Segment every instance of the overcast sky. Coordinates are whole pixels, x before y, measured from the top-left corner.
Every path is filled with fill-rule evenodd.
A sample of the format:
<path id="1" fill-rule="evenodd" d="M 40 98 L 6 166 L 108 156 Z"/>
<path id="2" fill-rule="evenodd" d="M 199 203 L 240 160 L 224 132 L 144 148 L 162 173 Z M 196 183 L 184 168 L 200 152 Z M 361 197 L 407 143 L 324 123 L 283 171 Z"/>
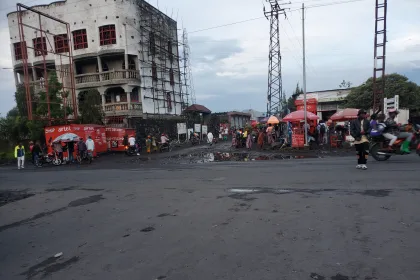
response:
<path id="1" fill-rule="evenodd" d="M 265 112 L 266 104 L 269 34 L 269 22 L 264 18 L 234 25 L 202 31 L 207 28 L 255 18 L 262 17 L 263 0 L 214 0 L 210 1 L 198 0 L 148 0 L 153 4 L 178 20 L 179 28 L 185 27 L 189 33 L 192 66 L 197 102 L 206 106 L 213 111 L 241 110 L 251 108 Z M 306 9 L 307 91 L 335 89 L 343 79 L 358 85 L 371 76 L 373 72 L 374 4 L 374 0 L 364 0 L 355 2 Z M 405 75 L 420 85 L 420 0 L 388 0 L 388 24 L 387 73 L 397 72 Z M 295 0 L 289 6 L 288 20 L 281 19 L 281 35 L 283 87 L 289 96 L 299 81 L 302 85 L 302 59 L 301 12 L 295 10 L 300 7 L 303 0 Z M 12 71 L 1 69 L 12 67 L 6 13 L 15 10 L 16 0 L 0 0 L 0 88 L 0 113 L 4 114 L 14 106 L 14 81 Z M 306 0 L 306 6 L 341 2 L 346 0 Z M 52 1 L 38 0 L 22 0 L 24 4 L 31 5 L 47 3 Z"/>

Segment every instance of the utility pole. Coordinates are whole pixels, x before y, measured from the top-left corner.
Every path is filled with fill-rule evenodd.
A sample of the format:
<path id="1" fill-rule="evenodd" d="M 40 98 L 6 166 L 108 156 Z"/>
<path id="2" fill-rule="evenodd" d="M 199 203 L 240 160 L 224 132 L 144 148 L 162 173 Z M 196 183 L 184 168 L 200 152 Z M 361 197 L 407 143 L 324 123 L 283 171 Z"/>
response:
<path id="1" fill-rule="evenodd" d="M 307 95 L 306 80 L 306 62 L 305 41 L 305 10 L 304 3 L 302 3 L 302 35 L 303 47 L 302 45 L 303 53 L 303 83 L 304 103 L 304 124 L 305 146 L 309 145 L 308 144 L 307 140 L 308 136 L 307 125 L 307 98 L 306 93 Z"/>
<path id="2" fill-rule="evenodd" d="M 279 15 L 284 14 L 286 18 L 285 9 L 281 8 L 278 0 L 266 0 L 270 6 L 270 11 L 266 11 L 264 6 L 264 14 L 266 18 L 270 21 L 270 35 L 269 58 L 268 81 L 267 104 L 267 116 L 280 112 L 282 90 L 281 56 L 280 49 L 279 17 Z"/>
<path id="3" fill-rule="evenodd" d="M 386 25 L 387 17 L 387 0 L 376 0 L 375 13 L 375 26 L 374 49 L 374 62 L 373 85 L 373 113 L 377 113 L 384 110 L 383 104 L 384 100 L 385 82 L 385 67 L 386 61 L 387 23 Z M 380 83 L 377 82 L 380 78 Z"/>

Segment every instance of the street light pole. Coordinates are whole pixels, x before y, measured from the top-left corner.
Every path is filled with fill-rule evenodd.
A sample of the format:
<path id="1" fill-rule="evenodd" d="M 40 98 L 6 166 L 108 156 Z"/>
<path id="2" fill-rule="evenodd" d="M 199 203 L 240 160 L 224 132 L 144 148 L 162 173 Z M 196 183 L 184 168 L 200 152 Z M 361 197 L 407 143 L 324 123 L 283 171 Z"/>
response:
<path id="1" fill-rule="evenodd" d="M 305 45 L 305 10 L 304 3 L 302 3 L 302 33 L 303 47 L 302 45 L 303 53 L 303 83 L 304 103 L 304 130 L 305 140 L 304 142 L 306 147 L 308 145 L 307 138 L 308 140 L 307 121 L 307 98 L 306 93 L 307 95 L 306 86 L 306 66 Z"/>

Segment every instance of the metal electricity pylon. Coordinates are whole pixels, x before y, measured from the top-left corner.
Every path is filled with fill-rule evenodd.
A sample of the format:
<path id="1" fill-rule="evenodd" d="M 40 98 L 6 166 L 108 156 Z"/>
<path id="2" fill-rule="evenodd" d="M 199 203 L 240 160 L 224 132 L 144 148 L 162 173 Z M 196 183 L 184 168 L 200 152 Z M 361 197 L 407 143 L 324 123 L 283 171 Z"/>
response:
<path id="1" fill-rule="evenodd" d="M 265 0 L 270 6 L 270 11 L 266 11 L 264 6 L 264 14 L 270 22 L 270 35 L 269 58 L 268 81 L 267 104 L 267 116 L 279 113 L 281 109 L 282 95 L 282 83 L 281 60 L 280 44 L 279 21 L 279 15 L 283 15 L 286 17 L 285 9 L 281 8 L 280 4 L 278 0 Z"/>
<path id="2" fill-rule="evenodd" d="M 378 112 L 383 110 L 383 106 L 385 89 L 385 69 L 386 61 L 387 23 L 387 0 L 376 0 L 375 11 L 375 27 L 374 50 L 374 62 L 373 85 L 373 111 Z"/>

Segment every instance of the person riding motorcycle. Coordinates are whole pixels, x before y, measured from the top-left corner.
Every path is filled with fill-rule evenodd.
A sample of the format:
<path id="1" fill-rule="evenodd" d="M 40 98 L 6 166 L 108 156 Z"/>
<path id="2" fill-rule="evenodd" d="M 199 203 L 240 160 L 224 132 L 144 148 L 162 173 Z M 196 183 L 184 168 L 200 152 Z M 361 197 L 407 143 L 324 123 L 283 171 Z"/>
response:
<path id="1" fill-rule="evenodd" d="M 169 141 L 168 137 L 164 134 L 162 134 L 160 140 L 161 140 L 160 143 L 161 146 L 164 147 L 169 145 Z"/>
<path id="2" fill-rule="evenodd" d="M 413 134 L 408 132 L 401 132 L 399 127 L 395 120 L 395 119 L 399 112 L 395 109 L 391 109 L 390 111 L 389 109 L 389 116 L 385 123 L 387 127 L 385 133 L 383 134 L 385 138 L 390 139 L 389 147 L 393 147 L 392 146 L 395 142 L 397 138 L 401 139 L 405 139 L 405 140 L 401 146 L 401 151 L 405 153 L 410 153 L 410 149 L 409 148 Z M 391 136 L 389 134 L 397 136 L 398 137 L 393 137 L 390 140 Z"/>
<path id="3" fill-rule="evenodd" d="M 134 152 L 138 154 L 138 152 L 136 146 L 136 140 L 134 136 L 132 135 L 130 135 L 128 139 L 129 149 Z"/>

